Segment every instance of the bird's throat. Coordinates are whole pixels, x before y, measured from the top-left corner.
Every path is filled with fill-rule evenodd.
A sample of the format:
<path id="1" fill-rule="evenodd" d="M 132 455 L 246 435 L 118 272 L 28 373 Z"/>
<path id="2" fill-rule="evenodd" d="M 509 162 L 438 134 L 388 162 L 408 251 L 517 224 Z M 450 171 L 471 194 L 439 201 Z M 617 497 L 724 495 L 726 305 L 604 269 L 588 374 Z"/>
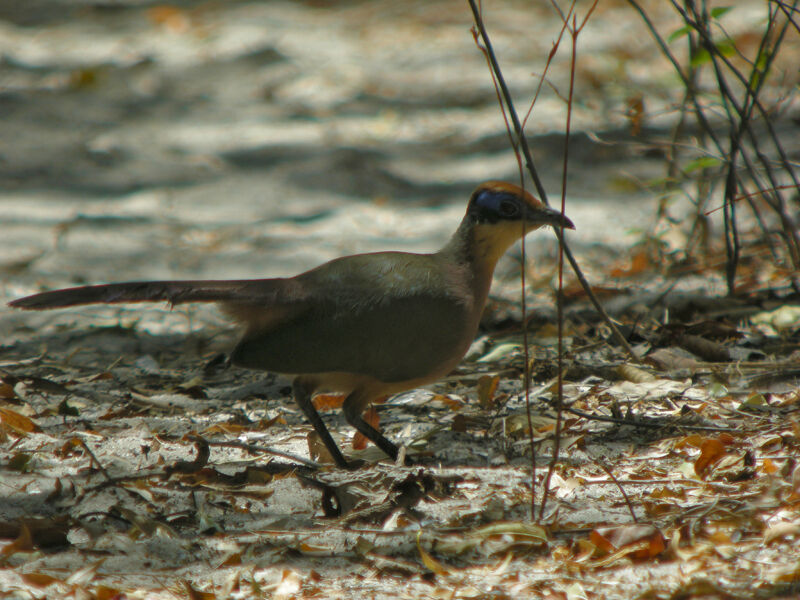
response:
<path id="1" fill-rule="evenodd" d="M 496 264 L 514 242 L 520 239 L 524 233 L 520 222 L 481 224 L 470 223 L 465 220 L 448 243 L 439 253 L 445 256 L 454 264 L 460 264 L 467 267 L 473 278 L 471 286 L 477 295 L 488 294 Z"/>

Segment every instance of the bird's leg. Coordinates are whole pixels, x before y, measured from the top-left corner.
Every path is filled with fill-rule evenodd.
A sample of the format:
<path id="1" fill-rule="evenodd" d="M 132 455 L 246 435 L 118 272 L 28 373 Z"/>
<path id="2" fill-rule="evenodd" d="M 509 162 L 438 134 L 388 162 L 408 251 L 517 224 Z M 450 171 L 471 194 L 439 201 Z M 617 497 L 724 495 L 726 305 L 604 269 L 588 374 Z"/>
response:
<path id="1" fill-rule="evenodd" d="M 372 442 L 394 461 L 398 458 L 399 451 L 396 445 L 368 423 L 361 416 L 370 398 L 365 396 L 361 391 L 357 389 L 349 394 L 344 401 L 343 406 L 344 415 L 348 423 Z"/>
<path id="2" fill-rule="evenodd" d="M 300 377 L 296 377 L 293 382 L 293 392 L 295 401 L 302 411 L 317 433 L 337 465 L 341 468 L 350 468 L 351 466 L 341 452 L 312 403 L 312 397 L 315 385 L 313 380 Z"/>

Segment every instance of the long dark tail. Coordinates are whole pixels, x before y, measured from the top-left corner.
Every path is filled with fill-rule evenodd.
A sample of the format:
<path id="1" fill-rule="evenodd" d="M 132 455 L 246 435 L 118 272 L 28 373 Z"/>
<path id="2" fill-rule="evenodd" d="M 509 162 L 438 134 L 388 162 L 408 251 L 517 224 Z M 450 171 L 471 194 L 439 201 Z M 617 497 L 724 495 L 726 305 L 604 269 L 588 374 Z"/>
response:
<path id="1" fill-rule="evenodd" d="M 146 281 L 75 287 L 44 292 L 15 300 L 9 303 L 11 307 L 34 310 L 38 310 L 98 303 L 128 303 L 165 301 L 172 305 L 190 302 L 252 302 L 257 303 L 275 299 L 287 290 L 288 279 L 264 279 L 262 280 L 172 281 Z"/>

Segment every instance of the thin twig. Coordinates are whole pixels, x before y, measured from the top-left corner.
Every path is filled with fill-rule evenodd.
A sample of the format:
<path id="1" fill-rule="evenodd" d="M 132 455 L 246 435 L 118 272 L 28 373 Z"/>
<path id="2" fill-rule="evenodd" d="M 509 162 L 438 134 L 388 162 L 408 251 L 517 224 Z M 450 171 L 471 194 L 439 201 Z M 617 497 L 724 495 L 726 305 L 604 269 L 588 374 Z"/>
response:
<path id="1" fill-rule="evenodd" d="M 83 439 L 78 438 L 81 445 L 88 454 L 99 470 L 105 478 L 105 479 L 110 481 L 112 478 L 91 450 Z"/>
<path id="2" fill-rule="evenodd" d="M 543 483 L 542 500 L 540 507 L 539 518 L 543 519 L 549 490 L 550 481 L 559 458 L 561 434 L 563 419 L 563 299 L 561 292 L 563 288 L 563 271 L 564 243 L 560 247 L 558 267 L 559 279 L 557 302 L 558 350 L 558 380 L 556 396 L 557 400 L 557 415 L 554 436 L 553 455 Z M 572 14 L 572 26 L 567 28 L 570 32 L 571 40 L 570 81 L 569 85 L 565 131 L 564 157 L 562 163 L 562 173 L 561 212 L 564 213 L 566 198 L 568 157 L 574 89 L 577 54 L 577 39 L 582 29 L 590 17 L 599 0 L 595 0 L 578 28 L 575 13 Z M 563 226 L 559 233 L 563 240 Z"/>
<path id="3" fill-rule="evenodd" d="M 535 167 L 531 152 L 515 109 L 510 93 L 503 77 L 493 49 L 475 0 L 468 0 L 477 27 L 479 31 L 488 55 L 492 70 L 497 78 L 516 135 L 525 160 L 526 165 L 542 202 L 549 205 L 546 192 Z M 641 363 L 641 359 L 637 356 L 628 342 L 602 306 L 596 297 L 566 242 L 566 238 L 560 230 L 554 230 L 564 250 L 565 255 L 585 292 L 595 308 L 606 323 L 621 346 L 634 362 Z"/>
<path id="4" fill-rule="evenodd" d="M 535 496 L 536 466 L 536 448 L 534 440 L 530 402 L 530 364 L 528 334 L 528 328 L 524 326 L 527 322 L 526 283 L 526 250 L 525 239 L 526 223 L 524 218 L 521 224 L 522 231 L 520 283 L 521 309 L 522 313 L 521 318 L 523 324 L 524 386 L 529 434 L 528 439 L 531 451 L 531 520 L 535 519 L 535 513 L 536 501 Z M 508 118 L 497 78 L 492 68 L 492 64 L 486 47 L 481 44 L 477 32 L 473 26 L 471 31 L 476 45 L 482 52 L 487 62 L 500 109 L 503 117 L 507 134 L 518 164 L 520 179 L 520 186 L 524 191 L 524 175 L 521 156 L 519 150 L 519 145 L 513 134 L 512 129 L 509 125 Z"/>
<path id="5" fill-rule="evenodd" d="M 608 466 L 604 464 L 604 462 L 598 458 L 594 458 L 593 462 L 603 469 L 620 491 L 625 501 L 634 522 L 638 523 L 639 522 L 634 510 L 632 503 L 620 482 L 614 475 Z"/>
<path id="6" fill-rule="evenodd" d="M 213 442 L 208 442 L 210 446 L 226 447 L 242 449 L 250 453 L 258 453 L 269 454 L 297 462 L 306 467 L 316 470 L 321 468 L 320 464 L 297 455 L 279 450 L 266 446 L 236 441 L 219 441 Z"/>
<path id="7" fill-rule="evenodd" d="M 677 423 L 667 423 L 663 420 L 656 421 L 636 420 L 593 414 L 569 407 L 564 407 L 563 410 L 574 415 L 591 420 L 631 426 L 658 429 L 663 429 L 667 427 L 673 427 L 687 430 L 698 431 L 729 432 L 734 432 L 738 429 L 732 428 L 726 428 L 711 426 L 705 426 Z"/>
<path id="8" fill-rule="evenodd" d="M 725 180 L 726 203 L 734 200 L 737 189 L 745 190 L 745 184 L 735 167 L 737 155 L 757 188 L 765 191 L 763 198 L 780 220 L 791 262 L 796 268 L 800 262 L 800 240 L 795 226 L 787 213 L 784 200 L 779 190 L 783 188 L 773 171 L 771 161 L 759 148 L 760 143 L 752 125 L 752 115 L 755 110 L 766 125 L 768 136 L 777 152 L 780 164 L 795 185 L 790 187 L 798 187 L 798 177 L 772 125 L 770 116 L 758 97 L 768 76 L 785 34 L 791 22 L 790 11 L 796 10 L 797 0 L 788 9 L 788 3 L 778 5 L 787 18 L 783 24 L 777 25 L 778 10 L 768 5 L 767 25 L 761 38 L 755 61 L 748 61 L 751 66 L 749 75 L 742 74 L 713 41 L 709 25 L 711 20 L 704 1 L 699 8 L 696 3 L 686 2 L 684 8 L 675 0 L 671 0 L 671 4 L 689 27 L 690 57 L 696 53 L 695 36 L 699 38 L 699 46 L 707 51 L 716 77 L 722 106 L 726 111 L 730 134 L 729 148 L 723 150 L 722 144 L 705 115 L 705 109 L 698 100 L 696 87 L 692 84 L 696 70 L 689 64 L 689 76 L 685 73 L 648 17 L 636 0 L 627 1 L 638 12 L 664 55 L 671 63 L 684 84 L 687 99 L 692 103 L 700 129 L 711 139 L 719 156 L 726 158 L 727 176 Z M 738 257 L 738 244 L 734 209 L 725 208 L 726 242 L 728 253 L 728 279 L 730 288 Z M 723 65 L 745 89 L 743 101 L 738 102 L 723 74 Z M 751 143 L 752 151 L 742 144 L 743 135 Z M 751 157 L 751 151 L 761 166 L 759 171 Z M 793 285 L 797 289 L 800 284 L 793 277 Z M 764 176 L 769 182 L 768 186 L 761 183 Z M 708 194 L 699 194 L 698 202 Z"/>

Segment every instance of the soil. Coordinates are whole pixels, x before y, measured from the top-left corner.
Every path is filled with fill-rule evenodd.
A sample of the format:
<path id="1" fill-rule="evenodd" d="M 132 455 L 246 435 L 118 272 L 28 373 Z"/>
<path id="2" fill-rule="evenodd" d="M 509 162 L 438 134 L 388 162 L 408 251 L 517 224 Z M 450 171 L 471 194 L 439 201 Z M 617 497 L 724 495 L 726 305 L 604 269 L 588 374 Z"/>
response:
<path id="1" fill-rule="evenodd" d="M 757 536 L 750 547 L 717 554 L 679 548 L 680 536 L 713 513 L 718 541 L 724 528 L 713 499 L 765 523 L 797 500 L 776 499 L 780 469 L 797 458 L 796 339 L 779 327 L 769 339 L 784 346 L 736 347 L 739 363 L 768 355 L 781 365 L 776 381 L 725 380 L 730 396 L 718 391 L 726 367 L 656 368 L 655 378 L 633 383 L 617 369 L 630 361 L 583 298 L 568 306 L 567 344 L 573 352 L 564 392 L 573 407 L 621 418 L 623 409 L 649 418 L 646 425 L 597 422 L 570 415 L 542 529 L 529 520 L 531 463 L 522 375 L 519 245 L 501 261 L 480 336 L 463 365 L 445 381 L 392 398 L 377 408 L 381 429 L 417 459 L 414 468 L 391 465 L 373 448 L 353 450 L 352 432 L 337 409 L 323 416 L 347 453 L 368 462 L 358 473 L 339 472 L 319 457 L 285 379 L 224 364 L 239 332 L 213 305 L 94 307 L 39 313 L 13 311 L 5 302 L 44 289 L 125 280 L 261 278 L 292 275 L 341 255 L 379 250 L 432 251 L 444 244 L 458 223 L 471 190 L 484 179 L 521 179 L 486 61 L 472 38 L 469 6 L 442 0 L 403 2 L 186 2 L 0 1 L 0 383 L 0 483 L 0 595 L 105 597 L 452 597 L 638 597 L 679 590 L 706 596 L 747 593 L 750 579 L 796 583 L 796 530 Z M 592 283 L 603 286 L 615 266 L 628 268 L 642 242 L 667 233 L 650 182 L 666 174 L 662 144 L 677 121 L 681 88 L 628 2 L 601 2 L 579 38 L 568 175 L 562 180 L 569 64 L 568 37 L 549 67 L 545 63 L 561 25 L 550 4 L 505 0 L 484 4 L 486 24 L 520 112 L 525 115 L 546 66 L 549 74 L 525 128 L 552 204 L 566 181 L 566 212 L 577 227 L 567 238 Z M 538 461 L 537 492 L 552 448 L 557 243 L 552 235 L 540 232 L 526 242 L 526 311 L 532 325 L 533 402 Z M 632 521 L 624 494 L 674 541 L 669 560 L 625 560 L 607 567 L 582 556 L 589 531 Z M 774 450 L 776 470 L 745 491 L 729 479 L 701 478 L 693 470 L 704 440 L 731 434 L 728 456 L 739 443 Z M 655 265 L 649 275 L 605 298 L 613 315 L 631 325 L 651 308 L 668 283 Z M 669 284 L 697 320 L 725 291 L 723 272 L 711 269 Z M 793 160 L 800 158 L 800 101 L 788 97 L 775 123 Z M 763 18 L 764 2 L 739 1 L 725 22 L 730 35 L 751 35 Z M 783 78 L 766 96 L 775 99 L 797 84 L 797 31 L 777 67 Z M 644 2 L 667 30 L 680 25 L 664 2 Z M 786 303 L 771 301 L 744 303 L 747 316 L 769 313 Z M 670 493 L 685 522 L 653 508 Z M 693 212 L 692 203 L 677 201 L 670 206 L 675 223 Z M 643 122 L 634 122 L 629 107 L 638 99 L 645 103 Z M 619 488 L 602 467 L 608 462 L 627 485 Z M 719 211 L 707 219 L 712 236 L 721 230 Z M 657 346 L 651 338 L 637 340 L 642 353 Z M 765 375 L 744 365 L 744 378 Z M 645 477 L 637 470 L 661 460 Z"/>

